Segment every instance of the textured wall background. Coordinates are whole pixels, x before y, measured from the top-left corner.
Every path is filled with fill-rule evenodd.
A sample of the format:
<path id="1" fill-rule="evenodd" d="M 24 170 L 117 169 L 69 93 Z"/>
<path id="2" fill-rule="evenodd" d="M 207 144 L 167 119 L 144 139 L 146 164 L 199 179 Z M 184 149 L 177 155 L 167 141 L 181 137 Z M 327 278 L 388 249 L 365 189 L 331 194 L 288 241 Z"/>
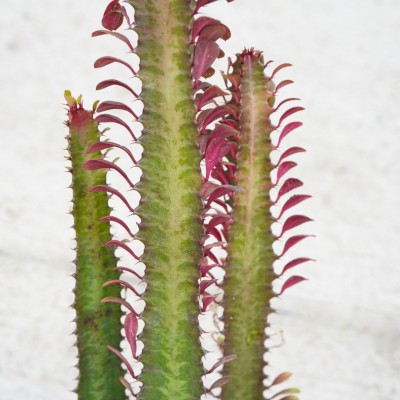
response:
<path id="1" fill-rule="evenodd" d="M 277 302 L 281 314 L 273 318 L 276 328 L 284 330 L 285 346 L 273 350 L 273 371 L 291 370 L 295 374 L 292 383 L 302 389 L 302 400 L 383 400 L 400 398 L 400 246 L 399 179 L 400 125 L 400 3 L 396 0 L 237 0 L 228 6 L 222 2 L 209 7 L 208 12 L 230 25 L 234 36 L 226 47 L 227 52 L 236 52 L 246 45 L 264 50 L 266 58 L 296 65 L 281 76 L 293 78 L 296 82 L 284 95 L 300 97 L 307 110 L 302 116 L 304 127 L 291 138 L 292 142 L 307 148 L 308 154 L 301 157 L 297 175 L 305 180 L 305 191 L 315 196 L 303 209 L 316 221 L 307 228 L 318 236 L 301 246 L 301 253 L 319 259 L 300 270 L 311 280 L 293 289 Z M 92 72 L 92 61 L 108 52 L 101 40 L 91 40 L 90 33 L 99 27 L 99 19 L 107 1 L 56 1 L 15 2 L 3 0 L 0 18 L 1 76 L 1 108 L 0 131 L 2 136 L 0 278 L 0 398 L 6 400 L 72 400 L 75 374 L 71 320 L 74 314 L 68 307 L 72 300 L 72 231 L 66 228 L 73 222 L 66 214 L 70 193 L 65 189 L 70 180 L 64 170 L 63 90 L 68 87 L 75 93 L 86 93 L 87 105 L 96 98 L 93 89 L 101 74 Z"/>

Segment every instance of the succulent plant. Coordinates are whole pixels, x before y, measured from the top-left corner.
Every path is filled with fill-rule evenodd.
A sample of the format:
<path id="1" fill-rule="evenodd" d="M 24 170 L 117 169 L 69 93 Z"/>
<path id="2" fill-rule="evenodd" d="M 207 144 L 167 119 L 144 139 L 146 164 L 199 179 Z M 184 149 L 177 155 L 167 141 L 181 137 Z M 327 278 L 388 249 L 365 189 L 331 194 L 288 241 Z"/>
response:
<path id="1" fill-rule="evenodd" d="M 80 374 L 77 391 L 80 400 L 116 400 L 127 395 L 146 400 L 179 400 L 198 399 L 205 394 L 231 400 L 249 400 L 262 399 L 266 390 L 286 380 L 291 374 L 283 373 L 264 385 L 264 360 L 267 318 L 273 310 L 269 301 L 305 278 L 295 275 L 287 278 L 278 294 L 272 290 L 273 281 L 309 258 L 297 258 L 291 261 L 277 274 L 273 263 L 307 235 L 297 235 L 287 238 L 279 256 L 272 250 L 275 240 L 287 237 L 288 231 L 311 220 L 301 215 L 285 216 L 291 208 L 310 196 L 300 194 L 286 195 L 302 185 L 300 179 L 283 177 L 297 165 L 288 157 L 304 151 L 301 147 L 292 147 L 284 151 L 274 164 L 270 154 L 279 149 L 285 137 L 300 126 L 301 122 L 285 122 L 288 117 L 304 109 L 298 105 L 281 112 L 292 98 L 275 105 L 275 94 L 291 80 L 274 85 L 276 74 L 289 64 L 281 64 L 268 76 L 261 51 L 247 49 L 228 62 L 224 88 L 210 83 L 215 59 L 225 57 L 218 41 L 230 39 L 230 29 L 218 20 L 201 14 L 202 8 L 217 0 L 129 0 L 127 5 L 115 0 L 107 6 L 102 19 L 103 29 L 95 31 L 92 36 L 112 36 L 140 58 L 140 69 L 134 68 L 130 54 L 124 58 L 105 56 L 95 61 L 96 69 L 119 63 L 142 83 L 141 91 L 126 82 L 113 78 L 102 81 L 96 86 L 99 91 L 113 86 L 124 90 L 144 105 L 142 113 L 126 101 L 110 100 L 95 103 L 92 110 L 85 110 L 80 97 L 76 99 L 66 90 L 65 95 L 68 107 L 69 145 L 73 181 L 75 230 L 77 242 L 76 281 L 77 342 Z M 200 343 L 200 336 L 206 334 L 198 319 L 206 313 L 211 314 L 217 328 L 217 343 L 222 355 L 210 368 L 203 368 L 205 350 Z M 133 234 L 128 222 L 112 213 L 108 204 L 109 196 L 119 199 L 127 211 L 140 217 L 139 231 Z M 133 146 L 111 140 L 99 127 L 109 123 L 123 126 Z M 295 400 L 296 389 L 285 389 L 267 394 L 278 400 Z M 117 188 L 106 182 L 107 170 L 115 170 L 121 177 L 125 184 Z M 120 266 L 112 248 L 122 249 L 131 259 L 131 266 Z M 142 170 L 141 182 L 133 183 L 126 161 Z M 124 239 L 112 238 L 108 223 L 119 226 L 125 234 Z M 126 194 L 129 189 L 140 193 L 140 204 L 134 208 Z M 129 356 L 120 349 L 121 327 L 130 350 Z M 280 234 L 274 237 L 270 226 L 277 221 L 283 222 Z M 122 156 L 112 162 L 106 155 L 110 149 L 117 149 Z M 134 302 L 143 299 L 147 304 L 140 314 Z M 204 376 L 217 376 L 211 385 L 204 386 Z M 142 157 L 135 156 L 131 147 L 142 146 Z M 141 241 L 145 247 L 142 255 L 132 243 Z M 132 43 L 131 29 L 138 35 L 137 49 Z M 280 116 L 276 127 L 270 119 L 275 111 Z M 224 309 L 223 318 L 216 314 L 220 304 Z M 273 206 L 280 208 L 279 215 L 271 215 Z M 143 127 L 140 133 L 133 126 L 132 120 Z M 137 286 L 146 283 L 144 294 Z M 270 137 L 276 131 L 280 132 L 276 140 Z M 277 191 L 275 198 L 271 198 L 271 188 Z M 114 112 L 124 112 L 127 117 L 121 117 Z"/>

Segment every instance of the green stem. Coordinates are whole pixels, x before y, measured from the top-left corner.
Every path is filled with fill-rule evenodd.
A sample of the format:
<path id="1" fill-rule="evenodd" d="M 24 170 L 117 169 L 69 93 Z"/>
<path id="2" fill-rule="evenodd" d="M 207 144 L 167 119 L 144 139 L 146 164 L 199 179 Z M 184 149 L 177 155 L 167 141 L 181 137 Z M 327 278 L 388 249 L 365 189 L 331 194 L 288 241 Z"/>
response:
<path id="1" fill-rule="evenodd" d="M 108 223 L 98 221 L 102 217 L 109 215 L 108 198 L 106 193 L 89 193 L 93 186 L 106 184 L 106 174 L 104 170 L 88 171 L 83 170 L 83 164 L 89 159 L 102 157 L 100 153 L 87 155 L 86 150 L 89 145 L 99 141 L 100 135 L 97 124 L 93 119 L 93 112 L 83 109 L 80 99 L 76 100 L 66 90 L 66 99 L 69 106 L 69 119 L 67 123 L 70 133 L 68 137 L 70 155 L 72 164 L 73 212 L 76 235 L 76 285 L 75 289 L 76 333 L 77 337 L 79 378 L 77 392 L 79 400 L 125 400 L 124 389 L 117 378 L 125 373 L 121 368 L 120 360 L 106 348 L 107 344 L 119 349 L 121 338 L 121 326 L 120 319 L 122 315 L 120 308 L 100 304 L 100 300 L 106 296 L 119 296 L 120 288 L 116 286 L 112 287 L 102 288 L 102 284 L 117 277 L 113 269 L 116 265 L 116 260 L 112 249 L 103 245 L 111 239 Z"/>
<path id="2" fill-rule="evenodd" d="M 241 89 L 241 105 L 239 147 L 237 159 L 237 185 L 244 189 L 243 193 L 236 194 L 234 202 L 234 220 L 230 230 L 230 238 L 228 246 L 228 257 L 224 287 L 224 316 L 225 354 L 237 354 L 237 361 L 226 364 L 226 374 L 231 376 L 231 381 L 223 389 L 222 399 L 237 400 L 259 400 L 263 398 L 263 379 L 265 330 L 270 299 L 274 296 L 271 285 L 275 277 L 272 266 L 275 258 L 272 248 L 274 238 L 271 232 L 272 218 L 270 214 L 270 201 L 269 192 L 271 188 L 270 173 L 273 167 L 269 158 L 272 147 L 270 140 L 272 128 L 269 116 L 272 111 L 270 105 L 272 94 L 268 90 L 267 84 L 259 54 L 252 51 L 242 53 L 240 68 L 242 72 Z"/>
<path id="3" fill-rule="evenodd" d="M 144 351 L 141 358 L 144 368 L 140 378 L 143 383 L 143 391 L 139 394 L 142 400 L 180 400 L 199 399 L 203 391 L 201 380 L 203 372 L 201 361 L 202 352 L 199 343 L 198 312 L 198 265 L 201 255 L 200 240 L 203 232 L 199 217 L 201 210 L 199 194 L 201 183 L 199 168 L 200 154 L 196 146 L 197 130 L 195 124 L 195 112 L 192 97 L 192 82 L 190 74 L 189 31 L 192 13 L 189 0 L 129 0 L 135 9 L 136 31 L 139 37 L 138 55 L 141 61 L 139 76 L 143 84 L 142 98 L 144 103 L 144 112 L 140 120 L 144 127 L 140 142 L 144 147 L 143 158 L 140 163 L 143 174 L 138 188 L 142 198 L 138 211 L 142 221 L 138 238 L 146 245 L 143 260 L 146 265 L 146 279 L 148 286 L 144 298 L 146 305 L 143 315 L 145 326 L 141 339 L 144 343 Z"/>

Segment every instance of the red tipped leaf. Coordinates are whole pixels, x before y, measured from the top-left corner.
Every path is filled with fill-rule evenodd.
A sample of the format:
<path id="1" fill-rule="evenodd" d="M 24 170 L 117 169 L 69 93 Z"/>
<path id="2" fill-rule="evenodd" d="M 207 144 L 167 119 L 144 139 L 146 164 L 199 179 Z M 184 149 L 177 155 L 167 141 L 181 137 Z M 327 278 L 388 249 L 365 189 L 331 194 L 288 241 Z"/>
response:
<path id="1" fill-rule="evenodd" d="M 282 286 L 280 293 L 277 295 L 279 296 L 283 294 L 286 290 L 295 285 L 303 281 L 307 280 L 307 279 L 300 276 L 293 276 L 289 278 L 288 278 Z"/>

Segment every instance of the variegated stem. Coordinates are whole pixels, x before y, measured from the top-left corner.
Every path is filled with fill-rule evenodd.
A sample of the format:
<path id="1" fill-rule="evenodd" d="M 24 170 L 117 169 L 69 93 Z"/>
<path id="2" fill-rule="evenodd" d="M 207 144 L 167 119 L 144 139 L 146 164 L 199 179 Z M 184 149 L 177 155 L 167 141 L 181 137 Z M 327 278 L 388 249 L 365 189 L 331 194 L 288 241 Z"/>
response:
<path id="1" fill-rule="evenodd" d="M 273 149 L 269 135 L 273 130 L 269 117 L 272 112 L 273 93 L 268 86 L 258 54 L 248 50 L 241 56 L 241 100 L 239 145 L 237 157 L 237 185 L 244 190 L 234 195 L 234 217 L 230 232 L 224 289 L 224 316 L 225 354 L 237 354 L 237 361 L 226 365 L 226 374 L 231 377 L 230 382 L 223 388 L 222 399 L 237 400 L 262 400 L 264 391 L 263 378 L 265 329 L 270 300 L 274 295 L 271 282 L 276 278 L 272 267 L 275 257 L 272 247 L 274 240 L 271 230 L 273 219 L 270 213 L 271 203 L 269 193 L 271 186 L 270 173 L 273 167 L 270 161 L 270 153 Z"/>
<path id="2" fill-rule="evenodd" d="M 140 167 L 143 173 L 138 189 L 141 195 L 138 213 L 142 221 L 138 237 L 145 245 L 143 260 L 146 265 L 146 279 L 148 286 L 144 297 L 146 307 L 142 315 L 145 325 L 141 339 L 145 345 L 141 361 L 144 366 L 140 379 L 143 383 L 143 389 L 138 398 L 148 400 L 180 400 L 199 399 L 203 390 L 201 379 L 203 371 L 201 363 L 202 352 L 199 343 L 198 312 L 198 265 L 201 255 L 200 240 L 202 236 L 202 228 L 199 218 L 201 206 L 199 195 L 201 180 L 199 171 L 200 153 L 196 146 L 197 130 L 195 124 L 195 111 L 192 98 L 192 82 L 190 74 L 189 29 L 192 17 L 191 1 L 185 0 L 129 0 L 135 9 L 135 30 L 140 38 L 137 53 L 141 61 L 139 75 L 143 85 L 142 97 L 145 109 L 140 120 L 144 127 L 143 133 L 139 140 L 144 149 Z"/>
<path id="3" fill-rule="evenodd" d="M 84 171 L 83 164 L 89 159 L 102 157 L 100 153 L 86 155 L 88 146 L 98 141 L 100 136 L 97 123 L 93 119 L 93 111 L 84 110 L 80 100 L 75 100 L 67 90 L 66 97 L 68 105 L 68 122 L 69 132 L 68 140 L 71 165 L 73 196 L 73 213 L 76 236 L 76 280 L 75 295 L 76 325 L 79 377 L 77 392 L 79 400 L 114 400 L 125 399 L 124 390 L 117 378 L 124 374 L 119 359 L 106 349 L 106 345 L 111 345 L 116 348 L 120 348 L 121 334 L 121 326 L 120 319 L 122 315 L 120 308 L 103 306 L 100 302 L 104 296 L 119 296 L 120 288 L 115 286 L 103 288 L 103 283 L 117 277 L 113 268 L 116 262 L 112 249 L 103 245 L 111 239 L 108 224 L 98 221 L 110 213 L 107 193 L 89 193 L 93 186 L 106 184 L 106 174 L 104 170 Z"/>

